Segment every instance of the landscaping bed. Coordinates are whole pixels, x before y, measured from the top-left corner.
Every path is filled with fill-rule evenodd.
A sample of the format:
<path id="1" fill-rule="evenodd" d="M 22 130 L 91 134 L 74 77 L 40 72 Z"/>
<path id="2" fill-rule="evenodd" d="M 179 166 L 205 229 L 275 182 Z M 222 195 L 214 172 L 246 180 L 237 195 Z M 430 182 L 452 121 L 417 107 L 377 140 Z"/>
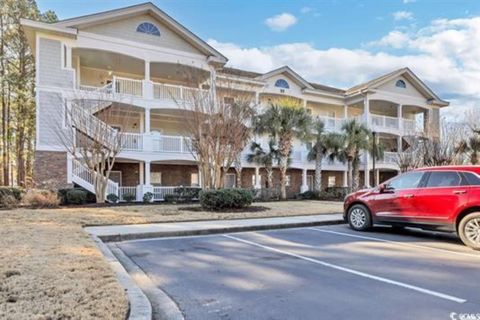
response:
<path id="1" fill-rule="evenodd" d="M 250 209 L 225 212 L 211 212 L 201 210 L 199 204 L 161 205 L 131 205 L 127 206 L 67 208 L 59 209 L 21 209 L 0 211 L 1 228 L 0 232 L 0 319 L 125 319 L 128 309 L 128 304 L 123 290 L 116 280 L 115 275 L 83 228 L 88 225 L 137 224 L 143 223 L 252 218 L 337 213 L 342 211 L 342 204 L 338 202 L 316 201 L 282 201 L 255 203 Z"/>

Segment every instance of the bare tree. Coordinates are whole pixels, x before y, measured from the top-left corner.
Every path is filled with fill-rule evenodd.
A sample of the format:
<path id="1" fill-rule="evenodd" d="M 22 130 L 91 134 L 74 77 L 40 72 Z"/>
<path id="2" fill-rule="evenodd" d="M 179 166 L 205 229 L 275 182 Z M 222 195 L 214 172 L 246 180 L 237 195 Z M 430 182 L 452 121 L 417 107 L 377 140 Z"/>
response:
<path id="1" fill-rule="evenodd" d="M 198 163 L 202 178 L 202 188 L 219 188 L 224 186 L 224 177 L 228 170 L 234 165 L 237 175 L 237 183 L 241 182 L 241 153 L 250 140 L 252 132 L 251 123 L 255 114 L 254 97 L 246 88 L 237 86 L 232 82 L 224 80 L 219 83 L 213 76 L 205 85 L 208 89 L 198 89 L 188 90 L 187 95 L 183 95 L 183 100 L 176 99 L 178 105 L 185 110 L 185 128 L 191 139 L 191 152 Z M 198 77 L 194 73 L 185 75 L 193 84 Z"/>
<path id="2" fill-rule="evenodd" d="M 83 98 L 71 100 L 71 103 L 66 104 L 64 123 L 60 123 L 55 132 L 60 143 L 71 156 L 93 172 L 94 185 L 97 203 L 101 203 L 105 202 L 107 187 L 111 171 L 120 152 L 124 149 L 126 141 L 124 132 L 119 131 L 107 124 L 115 118 L 115 124 L 123 128 L 127 127 L 131 117 L 122 113 L 121 117 L 117 116 L 111 101 L 105 100 L 91 100 Z M 122 121 L 121 125 L 118 121 Z"/>

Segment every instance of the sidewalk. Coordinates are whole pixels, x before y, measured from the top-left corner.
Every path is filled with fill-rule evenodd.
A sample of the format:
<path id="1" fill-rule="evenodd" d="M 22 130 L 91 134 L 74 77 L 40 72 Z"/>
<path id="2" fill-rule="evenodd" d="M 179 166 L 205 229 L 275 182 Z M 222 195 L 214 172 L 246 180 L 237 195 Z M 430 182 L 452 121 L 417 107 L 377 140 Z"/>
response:
<path id="1" fill-rule="evenodd" d="M 311 226 L 343 223 L 343 218 L 341 213 L 335 214 L 327 214 L 289 217 L 265 218 L 225 220 L 199 221 L 191 222 L 161 223 L 126 225 L 87 227 L 84 229 L 89 233 L 98 237 L 104 242 L 132 240 L 137 239 L 162 237 L 185 236 L 208 234 L 274 229 Z"/>

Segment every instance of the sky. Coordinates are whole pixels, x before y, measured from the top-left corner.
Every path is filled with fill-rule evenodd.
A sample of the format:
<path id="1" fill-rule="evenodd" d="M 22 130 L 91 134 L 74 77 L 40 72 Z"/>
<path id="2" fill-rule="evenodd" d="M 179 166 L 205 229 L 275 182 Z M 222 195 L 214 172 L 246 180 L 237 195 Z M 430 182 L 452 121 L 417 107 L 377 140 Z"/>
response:
<path id="1" fill-rule="evenodd" d="M 399 68 L 408 67 L 423 80 L 443 99 L 451 102 L 451 107 L 444 109 L 443 114 L 453 119 L 458 119 L 472 109 L 480 107 L 480 0 L 377 0 L 367 1 L 339 0 L 305 1 L 201 0 L 153 0 L 154 4 L 221 52 L 229 59 L 228 66 L 259 72 L 266 72 L 284 65 L 288 65 L 309 81 L 342 88 L 346 88 Z M 41 11 L 53 10 L 63 19 L 141 3 L 145 1 L 109 0 L 36 0 Z"/>

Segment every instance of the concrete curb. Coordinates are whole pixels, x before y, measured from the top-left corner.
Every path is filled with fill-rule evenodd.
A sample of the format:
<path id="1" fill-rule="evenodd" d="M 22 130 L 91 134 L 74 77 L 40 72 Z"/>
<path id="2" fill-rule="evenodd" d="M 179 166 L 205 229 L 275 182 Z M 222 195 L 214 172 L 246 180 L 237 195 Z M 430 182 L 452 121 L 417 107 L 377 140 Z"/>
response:
<path id="1" fill-rule="evenodd" d="M 118 280 L 123 288 L 125 288 L 127 297 L 129 302 L 129 311 L 128 320 L 141 320 L 152 319 L 152 308 L 150 302 L 146 296 L 142 291 L 135 283 L 120 262 L 111 251 L 106 244 L 104 244 L 96 235 L 91 235 L 96 245 L 102 253 L 103 255 L 114 271 Z"/>
<path id="2" fill-rule="evenodd" d="M 155 319 L 184 320 L 184 316 L 183 314 L 177 305 L 164 291 L 157 287 L 138 265 L 129 258 L 114 242 L 108 245 L 110 246 L 112 252 L 122 264 L 132 278 L 138 285 L 152 303 L 153 315 L 154 320 Z"/>
<path id="3" fill-rule="evenodd" d="M 131 240 L 168 237 L 190 236 L 229 233 L 233 233 L 250 231 L 291 228 L 315 226 L 341 224 L 345 223 L 343 219 L 334 219 L 336 220 L 300 222 L 279 223 L 267 225 L 247 226 L 241 226 L 218 228 L 195 230 L 168 231 L 150 232 L 140 233 L 122 234 L 98 236 L 103 242 L 119 242 Z"/>

